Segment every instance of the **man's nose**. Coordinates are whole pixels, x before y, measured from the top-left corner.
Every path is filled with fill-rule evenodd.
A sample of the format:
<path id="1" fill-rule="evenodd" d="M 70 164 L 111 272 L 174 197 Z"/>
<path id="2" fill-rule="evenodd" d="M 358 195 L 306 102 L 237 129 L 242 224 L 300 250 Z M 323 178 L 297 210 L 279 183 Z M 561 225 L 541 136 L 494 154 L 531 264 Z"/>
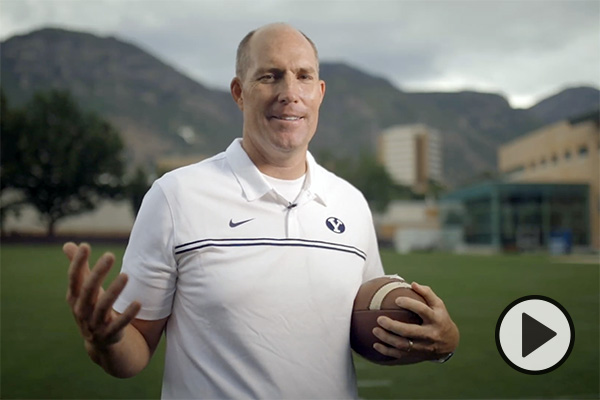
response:
<path id="1" fill-rule="evenodd" d="M 295 76 L 287 75 L 280 82 L 279 86 L 278 101 L 285 104 L 298 102 L 300 95 L 300 90 L 299 83 Z"/>

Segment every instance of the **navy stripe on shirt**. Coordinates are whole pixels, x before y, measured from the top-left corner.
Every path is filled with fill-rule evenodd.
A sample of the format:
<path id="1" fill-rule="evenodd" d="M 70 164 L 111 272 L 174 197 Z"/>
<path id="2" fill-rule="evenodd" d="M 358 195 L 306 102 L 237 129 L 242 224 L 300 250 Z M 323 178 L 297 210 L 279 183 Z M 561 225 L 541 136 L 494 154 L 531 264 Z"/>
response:
<path id="1" fill-rule="evenodd" d="M 191 251 L 201 249 L 208 247 L 239 247 L 262 246 L 291 247 L 299 247 L 316 248 L 340 251 L 354 254 L 366 261 L 366 253 L 358 248 L 352 246 L 336 243 L 321 241 L 301 239 L 291 239 L 285 238 L 281 239 L 271 238 L 234 238 L 232 239 L 208 239 L 198 240 L 175 246 L 175 254 L 179 255 Z"/>

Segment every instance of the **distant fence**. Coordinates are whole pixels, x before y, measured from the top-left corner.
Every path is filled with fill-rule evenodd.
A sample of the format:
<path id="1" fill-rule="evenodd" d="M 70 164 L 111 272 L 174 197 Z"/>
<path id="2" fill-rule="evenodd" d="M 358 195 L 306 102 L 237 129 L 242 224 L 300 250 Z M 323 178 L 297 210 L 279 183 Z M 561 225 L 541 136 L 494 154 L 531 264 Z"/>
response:
<path id="1" fill-rule="evenodd" d="M 126 245 L 128 241 L 129 236 L 121 232 L 113 234 L 104 233 L 100 234 L 87 234 L 83 233 L 69 234 L 62 234 L 51 236 L 37 234 L 19 233 L 13 233 L 0 236 L 0 245 L 7 244 L 60 244 L 71 241 L 77 243 L 86 242 L 92 244 L 101 243 Z"/>

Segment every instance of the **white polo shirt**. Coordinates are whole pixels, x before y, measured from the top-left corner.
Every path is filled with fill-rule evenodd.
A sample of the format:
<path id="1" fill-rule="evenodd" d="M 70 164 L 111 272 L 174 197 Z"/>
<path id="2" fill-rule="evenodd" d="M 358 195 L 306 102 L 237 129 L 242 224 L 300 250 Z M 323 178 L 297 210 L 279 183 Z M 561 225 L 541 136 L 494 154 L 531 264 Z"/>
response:
<path id="1" fill-rule="evenodd" d="M 122 313 L 131 301 L 138 300 L 143 306 L 137 318 L 153 320 L 170 316 L 166 330 L 167 349 L 162 392 L 162 398 L 258 398 L 262 399 L 355 398 L 357 393 L 349 340 L 350 317 L 354 297 L 361 282 L 383 274 L 370 210 L 362 194 L 345 181 L 324 169 L 308 154 L 307 176 L 301 192 L 293 206 L 273 189 L 250 160 L 237 139 L 222 153 L 204 161 L 169 173 L 157 180 L 147 194 L 137 217 L 123 261 L 123 271 L 129 275 L 129 282 L 113 308 Z"/>

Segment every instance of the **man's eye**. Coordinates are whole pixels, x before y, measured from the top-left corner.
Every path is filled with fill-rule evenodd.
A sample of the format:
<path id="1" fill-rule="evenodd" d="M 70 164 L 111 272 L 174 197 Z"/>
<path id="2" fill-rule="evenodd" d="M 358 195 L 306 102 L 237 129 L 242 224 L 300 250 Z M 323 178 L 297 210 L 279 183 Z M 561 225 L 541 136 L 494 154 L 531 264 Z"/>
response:
<path id="1" fill-rule="evenodd" d="M 312 75 L 308 74 L 303 74 L 299 76 L 299 79 L 302 80 L 312 80 Z"/>
<path id="2" fill-rule="evenodd" d="M 265 74 L 258 79 L 261 81 L 270 81 L 274 80 L 275 77 L 274 74 Z"/>

